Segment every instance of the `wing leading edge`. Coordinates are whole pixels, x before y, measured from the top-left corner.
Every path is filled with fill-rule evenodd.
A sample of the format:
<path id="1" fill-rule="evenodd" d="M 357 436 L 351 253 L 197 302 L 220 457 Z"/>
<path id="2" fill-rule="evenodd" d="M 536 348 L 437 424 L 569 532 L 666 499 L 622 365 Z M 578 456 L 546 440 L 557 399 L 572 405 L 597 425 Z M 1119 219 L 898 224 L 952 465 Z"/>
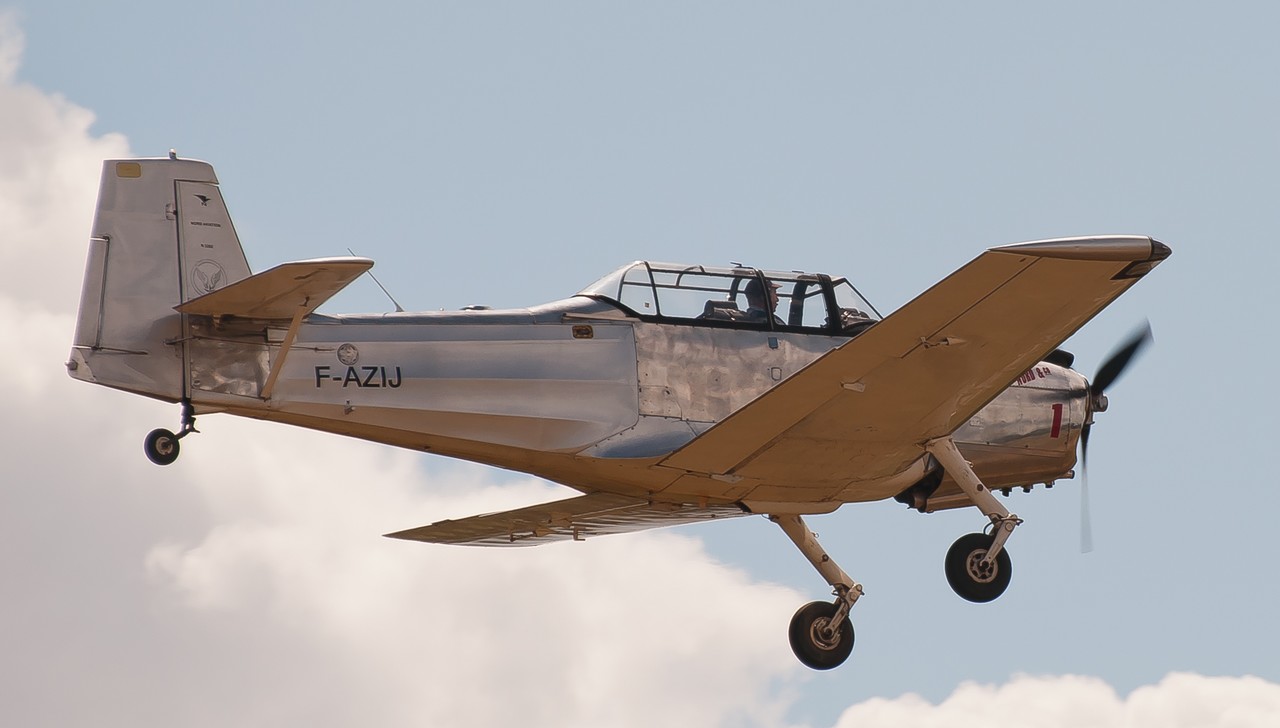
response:
<path id="1" fill-rule="evenodd" d="M 557 541 L 582 540 L 589 536 L 622 533 L 694 522 L 749 515 L 734 504 L 697 505 L 659 502 L 602 492 L 598 492 L 557 501 L 502 512 L 444 521 L 421 527 L 388 534 L 392 538 L 447 544 L 503 547 L 530 546 Z"/>
<path id="2" fill-rule="evenodd" d="M 896 474 L 921 457 L 923 442 L 951 433 L 1171 253 L 1168 247 L 1147 237 L 1117 236 L 1044 241 L 992 248 L 856 338 L 826 354 L 665 459 L 661 465 L 696 473 L 753 478 L 780 485 L 875 479 Z"/>

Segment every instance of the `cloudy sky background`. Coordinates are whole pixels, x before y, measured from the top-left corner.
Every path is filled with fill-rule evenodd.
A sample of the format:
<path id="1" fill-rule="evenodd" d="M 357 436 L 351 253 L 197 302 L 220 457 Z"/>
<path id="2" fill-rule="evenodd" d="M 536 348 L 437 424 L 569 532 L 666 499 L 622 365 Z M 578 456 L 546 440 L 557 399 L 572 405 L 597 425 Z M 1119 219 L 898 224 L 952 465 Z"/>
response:
<path id="1" fill-rule="evenodd" d="M 7 467 L 0 493 L 0 716 L 13 725 L 345 725 L 392 721 L 434 725 L 828 725 L 1263 726 L 1280 717 L 1280 640 L 1274 627 L 1275 395 L 1271 385 L 1279 112 L 1277 13 L 1269 4 L 1081 4 L 1066 12 L 990 2 L 948 11 L 925 5 L 509 3 L 180 7 L 143 1 L 122 10 L 55 0 L 0 8 L 0 335 L 8 348 L 0 449 Z M 406 307 L 519 306 L 560 298 L 635 257 L 847 273 L 887 313 L 991 244 L 1104 231 L 1150 234 L 1173 246 L 1175 256 L 1068 343 L 1086 374 L 1146 315 L 1158 342 L 1113 393 L 1092 452 L 1095 553 L 1080 555 L 1077 482 L 1012 499 L 1028 522 L 1011 545 L 1016 573 L 1011 591 L 992 605 L 964 604 L 945 586 L 940 561 L 951 540 L 981 524 L 976 511 L 919 516 L 894 504 L 855 507 L 812 521 L 829 550 L 868 590 L 855 612 L 858 646 L 841 670 L 812 674 L 793 661 L 784 633 L 791 612 L 827 589 L 777 529 L 760 518 L 508 552 L 394 543 L 377 534 L 449 517 L 561 497 L 559 488 L 513 474 L 261 423 L 208 416 L 170 469 L 148 464 L 139 445 L 149 428 L 176 425 L 177 408 L 73 382 L 64 373 L 101 159 L 131 154 L 162 156 L 170 148 L 214 163 L 253 267 L 357 249 Z M 388 305 L 371 281 L 359 280 L 326 311 L 384 310 Z"/>

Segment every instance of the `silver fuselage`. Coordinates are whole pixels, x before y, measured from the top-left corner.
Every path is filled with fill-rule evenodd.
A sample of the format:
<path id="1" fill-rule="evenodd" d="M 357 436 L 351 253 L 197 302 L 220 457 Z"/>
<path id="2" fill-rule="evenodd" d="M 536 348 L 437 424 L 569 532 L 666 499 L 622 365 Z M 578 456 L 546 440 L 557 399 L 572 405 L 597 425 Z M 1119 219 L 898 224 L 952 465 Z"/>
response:
<path id="1" fill-rule="evenodd" d="M 932 432 L 953 419 L 936 407 L 971 410 L 976 402 L 991 400 L 953 435 L 988 487 L 1003 488 L 1051 481 L 1069 475 L 1082 426 L 1089 416 L 1086 380 L 1066 367 L 1041 362 L 995 398 L 990 375 L 927 362 L 979 361 L 948 356 L 946 347 L 965 342 L 948 338 L 937 312 L 974 308 L 968 290 L 932 303 L 930 315 L 901 324 L 936 336 L 919 345 L 935 355 L 913 357 L 911 343 L 891 336 L 872 349 L 876 366 L 903 356 L 910 366 L 885 371 L 916 372 L 923 392 L 942 373 L 974 390 L 928 394 L 934 411 L 894 408 L 913 399 L 896 378 L 889 388 L 899 399 L 846 400 L 858 432 L 824 419 L 831 432 L 806 431 L 789 445 L 752 464 L 752 451 L 771 446 L 777 421 L 701 442 L 697 458 L 671 455 L 706 432 L 871 326 L 881 317 L 847 279 L 820 274 L 635 261 L 601 278 L 575 297 L 529 309 L 333 316 L 314 313 L 317 306 L 374 264 L 369 259 L 319 259 L 284 264 L 255 275 L 250 270 L 210 164 L 172 158 L 105 161 L 68 372 L 78 379 L 191 406 L 193 413 L 224 412 L 318 429 L 528 472 L 588 492 L 603 491 L 667 502 L 734 503 L 772 513 L 830 511 L 842 503 L 909 495 L 908 502 L 925 510 L 968 504 L 924 449 L 875 431 Z M 802 395 L 807 408 L 864 385 L 865 371 L 846 380 L 830 371 L 831 394 Z M 907 410 L 932 419 L 917 429 L 902 419 Z M 1151 241 L 1134 239 L 1113 245 L 1150 251 Z M 1000 265 L 1021 265 L 1031 257 L 1003 254 Z M 766 288 L 771 290 L 773 314 L 760 310 Z M 975 339 L 971 353 L 986 349 Z"/>
<path id="2" fill-rule="evenodd" d="M 855 472 L 809 473 L 793 482 L 763 482 L 676 471 L 656 463 L 828 351 L 850 340 L 848 336 L 651 321 L 582 295 L 530 309 L 335 316 L 311 315 L 300 327 L 267 400 L 261 395 L 285 334 L 284 327 L 251 321 L 190 317 L 184 342 L 190 400 L 202 412 L 221 411 L 328 431 L 532 473 L 581 490 L 721 500 L 812 503 L 815 510 L 894 496 L 926 477 L 937 466 L 922 450 L 921 459 L 894 477 L 865 479 Z M 985 483 L 996 489 L 1070 478 L 1079 432 L 1087 417 L 1087 381 L 1072 369 L 1043 362 L 1024 375 L 957 431 L 954 438 Z M 969 504 L 945 478 L 928 500 L 914 505 L 935 509 Z"/>

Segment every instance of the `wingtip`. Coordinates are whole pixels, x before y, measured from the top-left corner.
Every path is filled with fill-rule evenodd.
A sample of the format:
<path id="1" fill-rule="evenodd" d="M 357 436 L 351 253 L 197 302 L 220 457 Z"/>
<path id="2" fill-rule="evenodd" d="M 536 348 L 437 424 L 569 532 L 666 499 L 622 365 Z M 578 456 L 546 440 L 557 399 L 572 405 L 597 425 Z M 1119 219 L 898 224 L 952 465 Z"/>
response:
<path id="1" fill-rule="evenodd" d="M 1172 252 L 1170 247 L 1154 239 L 1150 239 L 1152 247 L 1151 256 L 1149 260 L 1153 262 L 1159 262 L 1169 257 Z"/>
<path id="2" fill-rule="evenodd" d="M 1146 236 L 1117 235 L 1113 236 L 1101 236 L 1051 239 L 994 247 L 991 251 L 1050 258 L 1105 261 L 1147 261 L 1158 262 L 1172 254 L 1169 247 Z"/>

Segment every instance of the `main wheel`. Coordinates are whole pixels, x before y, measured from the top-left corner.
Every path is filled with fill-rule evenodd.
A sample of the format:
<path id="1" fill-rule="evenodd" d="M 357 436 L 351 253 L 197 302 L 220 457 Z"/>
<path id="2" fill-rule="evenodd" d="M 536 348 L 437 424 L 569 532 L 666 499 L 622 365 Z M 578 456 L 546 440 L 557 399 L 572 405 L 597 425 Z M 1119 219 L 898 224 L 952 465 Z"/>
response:
<path id="1" fill-rule="evenodd" d="M 166 429 L 161 428 L 151 431 L 146 438 L 144 444 L 144 451 L 149 460 L 158 465 L 168 465 L 174 462 L 179 454 L 179 441 L 177 436 Z"/>
<path id="2" fill-rule="evenodd" d="M 790 644 L 796 656 L 804 665 L 817 670 L 833 669 L 843 663 L 851 653 L 854 643 L 854 631 L 852 623 L 846 618 L 833 634 L 828 634 L 828 628 L 837 606 L 828 602 L 812 602 L 800 608 L 792 618 L 789 630 Z"/>
<path id="3" fill-rule="evenodd" d="M 1002 548 L 996 556 L 994 562 L 986 565 L 982 563 L 993 540 L 993 536 L 977 533 L 961 536 L 950 548 L 945 558 L 945 571 L 948 582 L 957 595 L 969 601 L 979 603 L 990 602 L 1002 595 L 1010 583 L 1011 575 L 1011 561 L 1007 550 Z"/>

